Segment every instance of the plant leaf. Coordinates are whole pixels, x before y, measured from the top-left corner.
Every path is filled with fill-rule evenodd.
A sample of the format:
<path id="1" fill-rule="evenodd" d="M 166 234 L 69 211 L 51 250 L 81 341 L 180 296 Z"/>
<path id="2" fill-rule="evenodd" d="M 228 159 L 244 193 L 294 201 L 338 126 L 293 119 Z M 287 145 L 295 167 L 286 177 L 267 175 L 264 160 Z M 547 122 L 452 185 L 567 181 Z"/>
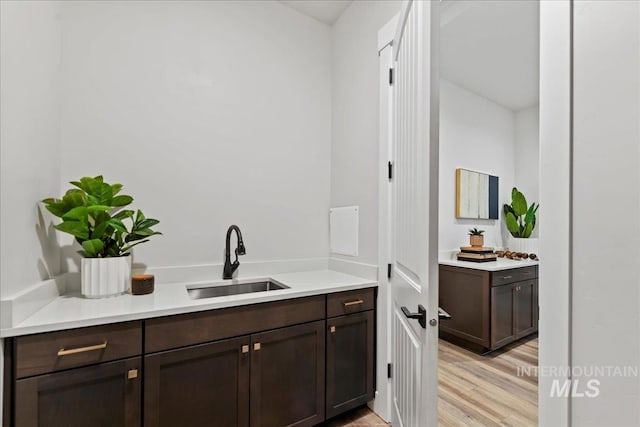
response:
<path id="1" fill-rule="evenodd" d="M 113 215 L 113 218 L 117 218 L 118 219 L 123 220 L 127 218 L 132 218 L 134 214 L 134 211 L 132 210 L 123 210 Z"/>
<path id="2" fill-rule="evenodd" d="M 127 231 L 126 227 L 125 226 L 120 219 L 115 218 L 111 218 L 111 219 L 107 221 L 107 224 L 111 226 L 117 231 L 121 232 L 122 233 L 126 233 Z"/>
<path id="3" fill-rule="evenodd" d="M 88 223 L 77 221 L 68 221 L 55 225 L 54 227 L 59 230 L 70 234 L 81 240 L 85 240 L 89 238 L 89 228 Z"/>
<path id="4" fill-rule="evenodd" d="M 99 239 L 90 239 L 92 240 L 87 240 L 82 243 L 83 248 L 85 253 L 89 257 L 97 257 L 97 256 L 103 248 L 104 246 L 103 242 Z"/>
<path id="5" fill-rule="evenodd" d="M 85 206 L 80 206 L 72 209 L 62 216 L 63 221 L 73 221 L 88 222 L 88 210 Z"/>
<path id="6" fill-rule="evenodd" d="M 528 238 L 531 236 L 533 229 L 533 223 L 527 223 L 522 234 L 522 237 L 527 238 Z"/>
<path id="7" fill-rule="evenodd" d="M 119 207 L 129 205 L 133 200 L 134 199 L 130 196 L 126 195 L 120 195 L 112 198 L 111 202 L 111 206 L 115 207 Z"/>
<path id="8" fill-rule="evenodd" d="M 112 195 L 114 196 L 119 193 L 123 186 L 123 185 L 118 183 L 116 184 L 112 184 L 111 187 L 112 191 Z"/>
<path id="9" fill-rule="evenodd" d="M 519 237 L 515 235 L 518 234 L 519 230 L 519 226 L 517 221 L 516 218 L 512 212 L 508 212 L 506 216 L 506 222 L 507 228 L 511 233 L 514 237 Z"/>
<path id="10" fill-rule="evenodd" d="M 521 216 L 526 214 L 527 210 L 527 204 L 525 196 L 520 192 L 516 190 L 512 198 L 512 206 L 515 216 Z"/>
<path id="11" fill-rule="evenodd" d="M 145 240 L 136 241 L 136 243 L 133 243 L 122 248 L 121 250 L 121 254 L 126 254 L 130 249 L 139 244 L 144 243 L 149 241 L 149 239 L 145 239 Z"/>
<path id="12" fill-rule="evenodd" d="M 153 227 L 153 226 L 158 224 L 160 221 L 157 220 L 152 218 L 145 218 L 145 219 L 136 224 L 136 229 L 145 229 Z"/>

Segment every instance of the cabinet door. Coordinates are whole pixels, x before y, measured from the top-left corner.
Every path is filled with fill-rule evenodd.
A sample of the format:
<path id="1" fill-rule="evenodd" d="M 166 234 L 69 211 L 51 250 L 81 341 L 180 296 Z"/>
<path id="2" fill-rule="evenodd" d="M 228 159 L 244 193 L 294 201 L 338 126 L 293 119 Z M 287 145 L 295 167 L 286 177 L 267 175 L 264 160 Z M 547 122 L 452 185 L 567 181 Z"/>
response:
<path id="1" fill-rule="evenodd" d="M 224 426 L 248 426 L 249 392 L 249 336 L 232 339 L 173 350 L 151 355 L 145 357 L 144 412 L 144 427 L 168 427 L 181 426 L 185 427 Z"/>
<path id="2" fill-rule="evenodd" d="M 537 331 L 538 315 L 537 281 L 529 281 L 515 284 L 516 289 L 515 296 L 515 328 L 516 338 L 520 338 Z"/>
<path id="3" fill-rule="evenodd" d="M 496 348 L 509 342 L 515 340 L 514 320 L 514 298 L 515 286 L 509 285 L 496 286 L 491 288 L 491 302 L 492 306 L 491 313 L 491 349 Z"/>
<path id="4" fill-rule="evenodd" d="M 326 351 L 327 359 L 326 392 L 326 417 L 329 418 L 366 403 L 374 397 L 374 387 L 373 383 L 374 373 L 374 311 L 367 311 L 361 313 L 327 319 L 327 347 Z"/>
<path id="5" fill-rule="evenodd" d="M 251 426 L 277 427 L 292 426 L 304 427 L 316 425 L 324 420 L 325 386 L 325 320 L 252 335 L 251 372 Z"/>
<path id="6" fill-rule="evenodd" d="M 110 427 L 115 426 L 132 427 L 140 425 L 141 391 L 141 357 L 121 361 L 105 363 L 88 367 L 72 369 L 67 371 L 16 380 L 15 411 L 15 427 L 34 427 L 38 426 L 55 427 Z"/>

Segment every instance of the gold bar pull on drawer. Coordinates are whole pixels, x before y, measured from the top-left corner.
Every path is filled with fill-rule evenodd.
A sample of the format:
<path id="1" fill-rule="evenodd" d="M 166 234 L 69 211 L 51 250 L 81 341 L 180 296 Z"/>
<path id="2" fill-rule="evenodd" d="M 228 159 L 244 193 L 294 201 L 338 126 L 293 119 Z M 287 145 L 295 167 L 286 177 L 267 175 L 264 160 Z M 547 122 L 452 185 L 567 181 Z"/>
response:
<path id="1" fill-rule="evenodd" d="M 136 369 L 132 369 L 128 371 L 127 375 L 127 379 L 134 379 L 138 377 L 138 370 Z"/>
<path id="2" fill-rule="evenodd" d="M 95 345 L 83 347 L 68 349 L 63 349 L 65 348 L 60 349 L 57 353 L 58 356 L 62 356 L 80 353 L 104 349 L 108 346 L 106 341 L 102 343 Z"/>
<path id="3" fill-rule="evenodd" d="M 345 302 L 342 304 L 346 307 L 350 306 L 363 304 L 365 302 L 361 299 L 352 301 L 346 302 Z"/>
<path id="4" fill-rule="evenodd" d="M 336 327 L 334 326 L 330 326 L 330 333 L 335 333 L 336 331 Z"/>

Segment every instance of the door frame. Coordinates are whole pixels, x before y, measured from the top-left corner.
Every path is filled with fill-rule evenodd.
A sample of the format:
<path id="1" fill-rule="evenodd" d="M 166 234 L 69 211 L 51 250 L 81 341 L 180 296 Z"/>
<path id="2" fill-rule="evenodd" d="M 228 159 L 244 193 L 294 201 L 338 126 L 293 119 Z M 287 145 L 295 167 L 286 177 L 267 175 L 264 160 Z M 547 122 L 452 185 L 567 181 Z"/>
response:
<path id="1" fill-rule="evenodd" d="M 539 321 L 539 367 L 571 367 L 571 297 L 572 293 L 571 220 L 571 196 L 572 143 L 572 0 L 559 0 L 554 2 L 540 2 L 540 109 L 539 113 L 540 149 L 540 167 L 545 173 L 540 175 L 540 193 L 545 201 L 540 210 L 541 216 L 549 212 L 540 223 L 540 255 L 543 260 L 539 267 L 539 297 L 540 319 L 548 319 Z M 389 87 L 385 74 L 381 73 L 379 80 L 379 126 L 378 241 L 379 295 L 377 385 L 376 399 L 373 405 L 374 411 L 387 421 L 391 419 L 391 383 L 386 374 L 386 363 L 391 360 L 391 301 L 386 271 L 390 258 L 390 233 L 388 162 L 391 158 L 389 141 L 391 133 L 390 109 Z M 569 377 L 539 377 L 538 394 L 538 420 L 540 425 L 571 425 L 570 397 L 550 397 L 552 382 L 557 379 L 563 383 Z M 383 59 L 383 49 L 390 49 L 399 17 L 399 12 L 378 31 L 378 54 Z M 379 69 L 383 71 L 383 66 L 379 61 Z M 547 282 L 554 286 L 544 286 Z"/>
<path id="2" fill-rule="evenodd" d="M 391 260 L 391 251 L 389 233 L 391 226 L 391 211 L 390 196 L 391 184 L 388 178 L 388 163 L 391 158 L 391 144 L 389 144 L 392 134 L 391 107 L 393 101 L 390 88 L 388 70 L 393 64 L 392 42 L 394 37 L 400 13 L 398 13 L 378 31 L 379 81 L 379 146 L 378 165 L 379 169 L 378 194 L 378 268 L 379 274 L 378 315 L 377 330 L 378 328 L 377 387 L 376 398 L 373 404 L 373 410 L 386 421 L 391 421 L 392 407 L 391 379 L 388 374 L 388 364 L 392 359 L 391 327 L 392 313 L 392 303 L 388 273 L 388 265 Z"/>

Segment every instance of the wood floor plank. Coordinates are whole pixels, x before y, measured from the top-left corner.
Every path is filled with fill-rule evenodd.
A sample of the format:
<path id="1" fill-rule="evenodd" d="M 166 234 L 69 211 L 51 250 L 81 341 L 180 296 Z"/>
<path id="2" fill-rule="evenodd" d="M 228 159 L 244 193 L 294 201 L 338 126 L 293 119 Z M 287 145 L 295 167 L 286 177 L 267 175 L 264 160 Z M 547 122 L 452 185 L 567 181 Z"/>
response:
<path id="1" fill-rule="evenodd" d="M 440 426 L 513 426 L 521 427 L 536 426 L 538 416 L 537 395 L 537 378 L 532 376 L 517 376 L 517 368 L 535 367 L 538 363 L 538 338 L 534 337 L 527 340 L 517 342 L 484 356 L 472 352 L 442 340 L 439 344 L 439 399 L 438 406 Z"/>

